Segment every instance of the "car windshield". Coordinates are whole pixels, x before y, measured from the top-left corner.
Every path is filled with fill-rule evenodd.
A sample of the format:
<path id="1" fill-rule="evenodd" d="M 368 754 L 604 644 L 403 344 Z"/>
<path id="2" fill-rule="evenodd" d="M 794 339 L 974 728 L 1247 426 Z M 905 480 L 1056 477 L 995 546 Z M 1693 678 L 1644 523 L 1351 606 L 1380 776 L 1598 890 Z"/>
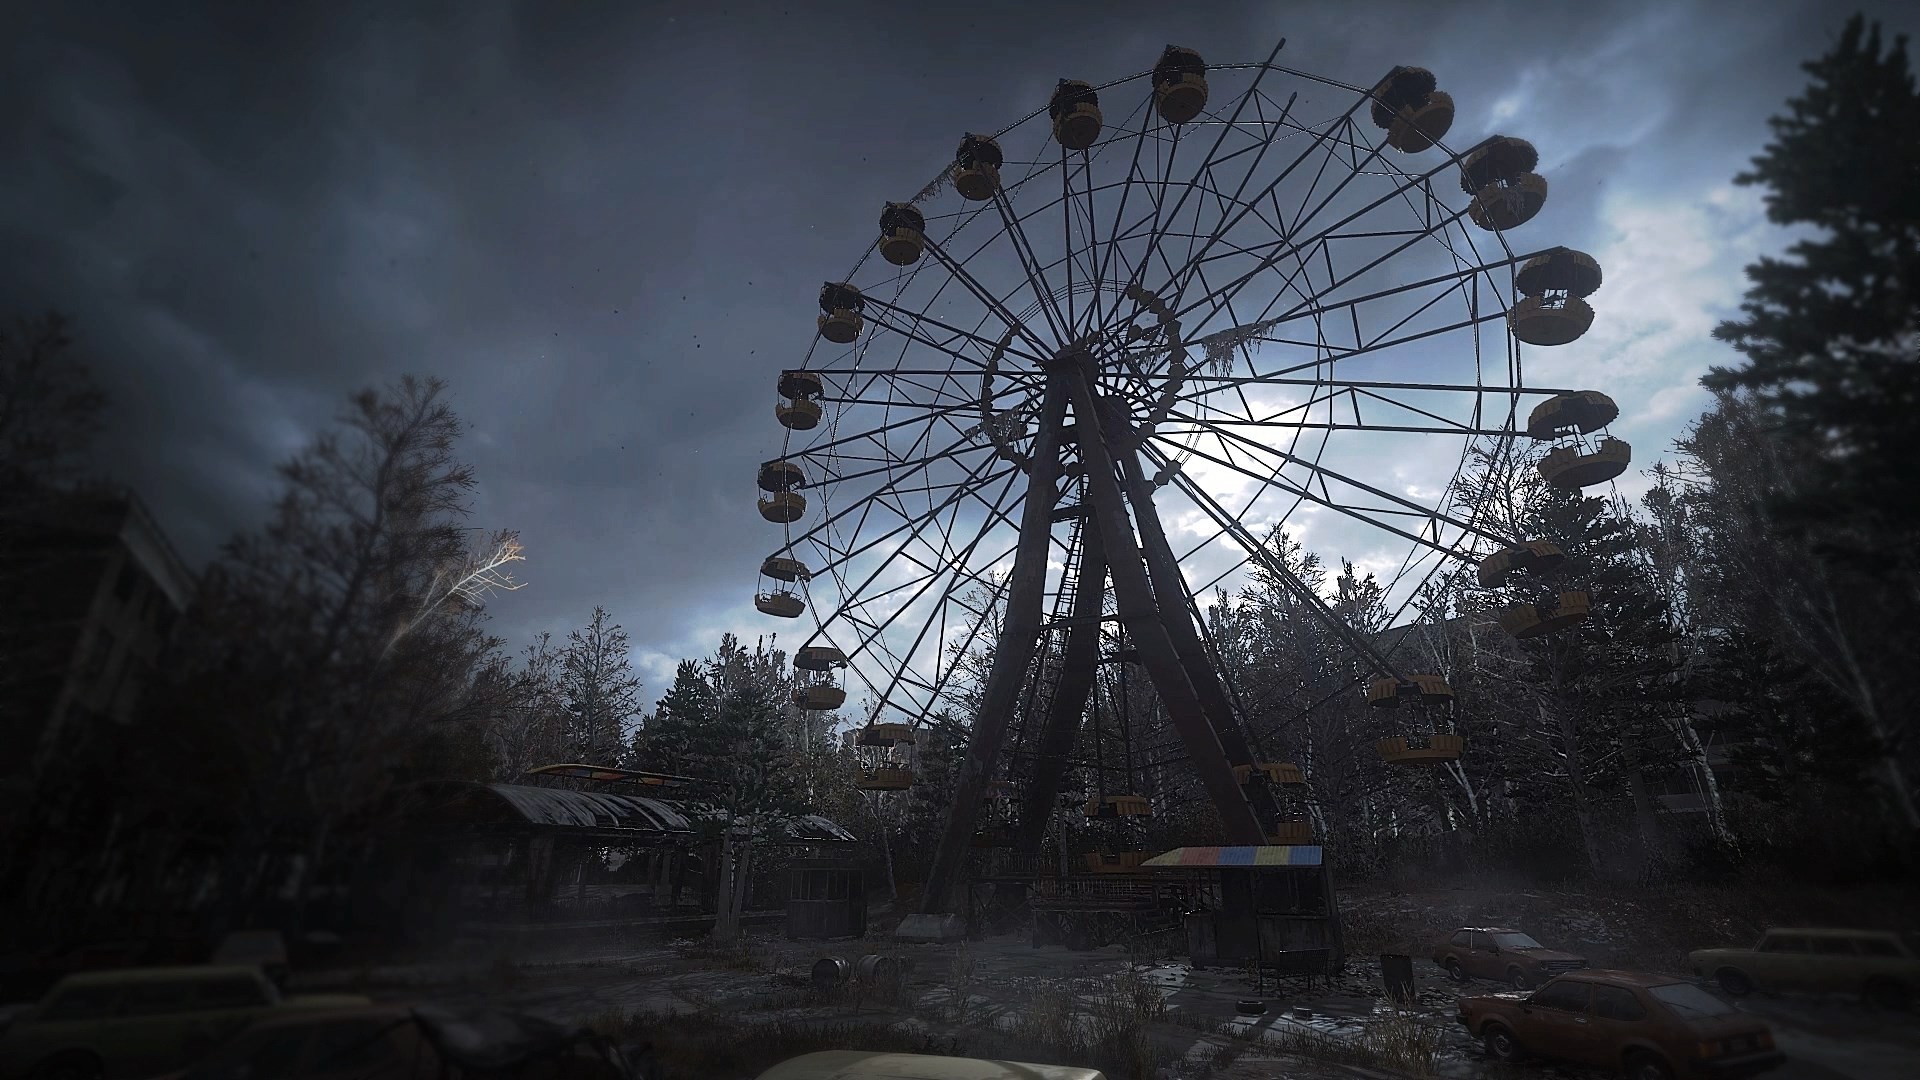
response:
<path id="1" fill-rule="evenodd" d="M 1503 949 L 1520 949 L 1541 948 L 1541 944 L 1526 933 L 1497 933 L 1493 935 L 1494 944 Z"/>
<path id="2" fill-rule="evenodd" d="M 1736 1010 L 1731 1006 L 1696 986 L 1684 983 L 1676 983 L 1647 988 L 1649 994 L 1683 1017 L 1717 1016 L 1733 1014 Z"/>

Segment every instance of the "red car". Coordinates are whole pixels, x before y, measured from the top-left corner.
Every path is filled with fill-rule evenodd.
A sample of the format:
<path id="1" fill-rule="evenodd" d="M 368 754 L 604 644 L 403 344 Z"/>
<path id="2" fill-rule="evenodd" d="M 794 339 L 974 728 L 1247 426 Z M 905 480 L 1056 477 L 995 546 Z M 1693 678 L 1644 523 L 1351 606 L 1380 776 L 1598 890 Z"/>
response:
<path id="1" fill-rule="evenodd" d="M 1694 984 L 1669 977 L 1614 971 L 1589 970 L 1556 977 L 1528 996 L 1494 995 L 1460 999 L 1457 1019 L 1484 1042 L 1490 1055 L 1505 1063 L 1536 1055 L 1587 1065 L 1618 1068 L 1631 1080 L 1669 1080 L 1687 1074 L 1741 1079 L 1779 1066 L 1786 1058 L 1775 1047 L 1771 1029 L 1764 1021 L 1738 1010 Z"/>
<path id="2" fill-rule="evenodd" d="M 1554 976 L 1587 967 L 1586 959 L 1574 954 L 1547 948 L 1527 934 L 1513 929 L 1494 927 L 1469 927 L 1460 929 L 1436 946 L 1432 958 L 1456 982 L 1477 978 L 1507 983 L 1516 990 L 1526 990 L 1540 985 Z"/>

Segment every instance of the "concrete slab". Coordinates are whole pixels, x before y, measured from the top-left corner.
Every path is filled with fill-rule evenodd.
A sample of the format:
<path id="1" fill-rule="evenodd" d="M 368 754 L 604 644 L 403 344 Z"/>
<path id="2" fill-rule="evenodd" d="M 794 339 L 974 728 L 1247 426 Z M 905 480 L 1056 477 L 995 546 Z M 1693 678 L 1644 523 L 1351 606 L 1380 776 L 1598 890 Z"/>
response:
<path id="1" fill-rule="evenodd" d="M 964 921 L 959 915 L 910 914 L 905 916 L 894 933 L 895 940 L 908 942 L 939 943 L 955 942 L 966 938 L 966 929 Z"/>

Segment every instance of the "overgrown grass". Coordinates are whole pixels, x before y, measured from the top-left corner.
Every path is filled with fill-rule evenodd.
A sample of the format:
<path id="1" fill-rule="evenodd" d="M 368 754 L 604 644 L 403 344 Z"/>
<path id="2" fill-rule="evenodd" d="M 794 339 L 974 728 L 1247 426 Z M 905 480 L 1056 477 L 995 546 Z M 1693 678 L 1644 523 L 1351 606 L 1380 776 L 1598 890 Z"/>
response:
<path id="1" fill-rule="evenodd" d="M 976 963 L 970 947 L 963 941 L 955 951 L 950 963 L 948 983 L 951 1018 L 956 1024 L 966 1024 L 971 1008 L 971 1000 L 976 981 Z"/>
<path id="2" fill-rule="evenodd" d="M 1225 1069 L 1256 1046 L 1262 1054 L 1284 1054 L 1328 1063 L 1383 1070 L 1406 1076 L 1423 1078 L 1437 1076 L 1438 1053 L 1443 1041 L 1442 1030 L 1408 1010 L 1372 1021 L 1350 1037 L 1297 1027 L 1259 1028 L 1190 1015 L 1173 1017 L 1173 1022 L 1187 1028 L 1230 1038 L 1233 1042 L 1215 1052 L 1209 1064 L 1213 1069 Z"/>
<path id="3" fill-rule="evenodd" d="M 698 962 L 704 966 L 726 970 L 752 972 L 768 971 L 772 956 L 767 951 L 754 949 L 748 938 L 743 934 L 733 942 L 719 943 L 707 938 L 681 940 L 671 943 L 682 959 Z"/>
<path id="4" fill-rule="evenodd" d="M 715 1009 L 627 1016 L 612 1010 L 588 1019 L 589 1027 L 629 1045 L 651 1043 L 647 1074 L 662 1080 L 748 1080 L 775 1063 L 809 1052 L 834 1049 L 968 1056 L 1099 1068 L 1114 1080 L 1146 1080 L 1157 1075 L 1164 1059 L 1153 1028 L 1167 1022 L 1232 1038 L 1201 1065 L 1205 1071 L 1229 1068 L 1246 1053 L 1288 1055 L 1423 1078 L 1435 1076 L 1441 1031 L 1407 1011 L 1380 1018 L 1348 1038 L 1295 1027 L 1266 1032 L 1167 1012 L 1159 987 L 1132 972 L 1096 981 L 1082 997 L 1058 984 L 1035 984 L 1007 1010 L 1013 1022 L 995 1027 L 949 1000 L 936 1018 L 962 1027 L 952 1035 L 931 1034 L 923 1027 L 883 1019 L 822 1021 L 754 1020 Z M 953 974 L 970 990 L 976 978 L 971 957 L 958 958 Z"/>
<path id="5" fill-rule="evenodd" d="M 983 1027 L 968 1039 L 970 1056 L 1059 1063 L 1098 1068 L 1116 1080 L 1145 1080 L 1156 1075 L 1160 1054 L 1152 1038 L 1151 1025 L 1167 1018 L 1160 989 L 1137 974 L 1127 973 L 1102 980 L 1094 986 L 1083 1008 L 1071 989 L 1057 985 L 1036 985 L 1009 1009 L 1014 1023 L 1000 1028 Z"/>

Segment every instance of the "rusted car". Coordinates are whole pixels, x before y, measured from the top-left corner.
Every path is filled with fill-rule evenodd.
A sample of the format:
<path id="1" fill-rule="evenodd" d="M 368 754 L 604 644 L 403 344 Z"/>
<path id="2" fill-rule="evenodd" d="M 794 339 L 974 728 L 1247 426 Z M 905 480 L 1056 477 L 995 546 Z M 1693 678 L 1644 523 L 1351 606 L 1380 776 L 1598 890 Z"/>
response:
<path id="1" fill-rule="evenodd" d="M 1741 1012 L 1695 984 L 1661 976 L 1602 970 L 1587 970 L 1557 977 L 1525 997 L 1501 994 L 1462 998 L 1456 1018 L 1500 1061 L 1511 1062 L 1534 1056 L 1621 1070 L 1629 1080 L 1669 1080 L 1682 1075 L 1705 1075 L 1735 1080 L 1768 1071 L 1786 1059 L 1775 1047 L 1771 1028 L 1762 1020 Z"/>
<path id="2" fill-rule="evenodd" d="M 274 1018 L 252 1026 L 197 1063 L 162 1080 L 471 1080 L 509 1076 L 526 1080 L 633 1080 L 641 1074 L 622 1048 L 589 1030 L 523 1014 L 489 1009 L 451 1009 L 425 1005 L 385 1004 Z"/>
<path id="3" fill-rule="evenodd" d="M 1769 991 L 1796 990 L 1858 993 L 1871 1002 L 1885 1008 L 1908 1008 L 1920 986 L 1920 949 L 1897 933 L 1882 931 L 1783 928 L 1768 930 L 1752 949 L 1725 948 L 1696 950 L 1688 955 L 1696 976 L 1713 979 L 1726 993 L 1739 997 L 1756 989 Z"/>
<path id="4" fill-rule="evenodd" d="M 1435 948 L 1432 959 L 1456 981 L 1477 978 L 1505 983 L 1518 991 L 1538 986 L 1554 976 L 1587 967 L 1587 959 L 1574 954 L 1547 948 L 1527 934 L 1513 929 L 1493 927 L 1458 929 Z"/>

